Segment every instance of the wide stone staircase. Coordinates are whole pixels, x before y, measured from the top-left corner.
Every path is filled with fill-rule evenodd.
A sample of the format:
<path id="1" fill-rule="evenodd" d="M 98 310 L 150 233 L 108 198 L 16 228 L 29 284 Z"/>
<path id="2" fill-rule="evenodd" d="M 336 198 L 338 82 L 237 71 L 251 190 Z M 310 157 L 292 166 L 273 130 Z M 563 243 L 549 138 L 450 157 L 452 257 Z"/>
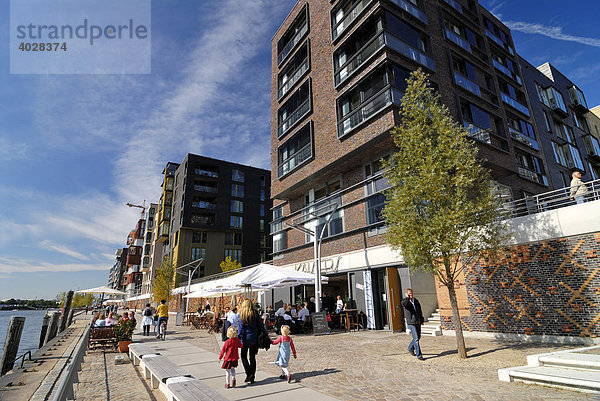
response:
<path id="1" fill-rule="evenodd" d="M 442 334 L 441 321 L 441 317 L 438 309 L 436 309 L 434 313 L 432 313 L 430 317 L 426 319 L 425 324 L 421 326 L 421 336 L 441 336 Z M 406 333 L 410 333 L 410 329 L 409 331 L 407 327 Z"/>
<path id="2" fill-rule="evenodd" d="M 594 346 L 585 348 L 526 356 L 528 365 L 512 368 L 498 369 L 499 380 L 508 382 L 517 381 L 549 386 L 559 387 L 588 392 L 600 392 L 600 346 Z"/>

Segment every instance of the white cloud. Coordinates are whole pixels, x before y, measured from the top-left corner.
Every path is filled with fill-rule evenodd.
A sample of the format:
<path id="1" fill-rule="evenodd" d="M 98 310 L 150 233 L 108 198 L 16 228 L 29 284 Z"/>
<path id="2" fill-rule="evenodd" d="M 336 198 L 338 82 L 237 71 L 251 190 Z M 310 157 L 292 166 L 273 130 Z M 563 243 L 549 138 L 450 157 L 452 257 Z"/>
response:
<path id="1" fill-rule="evenodd" d="M 0 162 L 12 162 L 12 161 L 28 159 L 29 157 L 30 146 L 26 143 L 18 141 L 14 142 L 8 140 L 9 135 L 6 133 L 0 131 Z"/>
<path id="2" fill-rule="evenodd" d="M 71 249 L 63 245 L 53 243 L 47 240 L 43 240 L 40 244 L 42 248 L 57 252 L 77 259 L 84 260 L 89 260 L 89 258 L 81 253 Z"/>
<path id="3" fill-rule="evenodd" d="M 579 36 L 563 33 L 563 28 L 558 26 L 545 26 L 541 24 L 515 21 L 504 21 L 505 25 L 511 30 L 531 34 L 538 34 L 555 39 L 574 42 L 595 47 L 600 47 L 600 39 Z"/>
<path id="4" fill-rule="evenodd" d="M 45 272 L 62 272 L 85 271 L 105 270 L 108 272 L 110 266 L 103 264 L 88 264 L 76 263 L 66 264 L 58 263 L 54 264 L 34 259 L 20 259 L 6 258 L 0 257 L 0 274 L 22 273 Z"/>

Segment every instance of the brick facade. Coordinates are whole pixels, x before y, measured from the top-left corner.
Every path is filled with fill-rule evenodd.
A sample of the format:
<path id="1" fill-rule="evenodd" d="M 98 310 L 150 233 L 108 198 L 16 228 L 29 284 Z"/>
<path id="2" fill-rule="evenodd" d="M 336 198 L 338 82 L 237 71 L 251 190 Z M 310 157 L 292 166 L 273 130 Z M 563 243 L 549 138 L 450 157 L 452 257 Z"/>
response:
<path id="1" fill-rule="evenodd" d="M 530 335 L 595 337 L 600 335 L 600 232 L 510 247 L 495 260 L 480 260 L 469 266 L 465 266 L 463 279 L 459 280 L 457 292 L 464 330 L 468 331 Z M 451 311 L 445 288 L 438 284 L 438 299 L 444 329 L 455 329 L 451 320 Z"/>

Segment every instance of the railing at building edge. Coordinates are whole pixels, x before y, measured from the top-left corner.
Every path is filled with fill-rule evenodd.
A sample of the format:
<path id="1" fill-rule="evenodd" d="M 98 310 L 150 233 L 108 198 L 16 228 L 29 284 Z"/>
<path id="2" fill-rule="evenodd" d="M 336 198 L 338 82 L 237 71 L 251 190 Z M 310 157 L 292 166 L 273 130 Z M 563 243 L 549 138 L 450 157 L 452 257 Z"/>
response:
<path id="1" fill-rule="evenodd" d="M 510 218 L 530 215 L 564 207 L 575 205 L 578 201 L 571 198 L 570 194 L 571 186 L 527 197 L 520 199 L 505 203 L 500 207 L 503 217 Z M 583 198 L 584 203 L 600 199 L 600 179 L 596 180 L 584 183 L 587 188 L 587 193 Z"/>
<path id="2" fill-rule="evenodd" d="M 81 366 L 86 352 L 88 339 L 91 326 L 89 324 L 84 333 L 80 339 L 76 350 L 72 356 L 71 361 L 64 372 L 63 377 L 56 391 L 53 401 L 58 401 L 75 400 L 73 384 L 75 383 L 79 383 L 78 372 L 81 371 Z"/>

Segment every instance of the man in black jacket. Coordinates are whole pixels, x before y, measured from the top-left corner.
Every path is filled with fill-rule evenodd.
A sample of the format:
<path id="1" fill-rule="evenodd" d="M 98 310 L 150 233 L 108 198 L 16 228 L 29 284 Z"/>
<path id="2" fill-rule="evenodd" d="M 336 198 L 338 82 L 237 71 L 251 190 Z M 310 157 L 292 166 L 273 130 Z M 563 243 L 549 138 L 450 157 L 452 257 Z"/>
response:
<path id="1" fill-rule="evenodd" d="M 412 336 L 412 340 L 408 346 L 408 350 L 413 356 L 417 356 L 418 360 L 424 360 L 419 343 L 421 336 L 421 326 L 424 322 L 424 319 L 419 301 L 413 296 L 413 292 L 410 288 L 406 290 L 406 297 L 401 302 L 404 310 L 404 314 L 407 324 Z"/>

